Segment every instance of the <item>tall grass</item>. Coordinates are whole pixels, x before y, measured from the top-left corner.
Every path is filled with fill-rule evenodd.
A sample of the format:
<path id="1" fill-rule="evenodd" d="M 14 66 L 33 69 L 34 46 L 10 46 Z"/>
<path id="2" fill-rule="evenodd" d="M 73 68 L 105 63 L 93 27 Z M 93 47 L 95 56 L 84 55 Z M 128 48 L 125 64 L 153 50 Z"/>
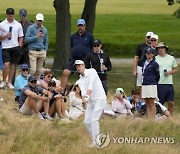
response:
<path id="1" fill-rule="evenodd" d="M 178 82 L 179 78 L 179 73 L 174 75 L 174 79 L 176 91 L 175 100 L 175 108 L 174 121 L 165 120 L 163 123 L 159 123 L 145 119 L 138 119 L 124 118 L 114 119 L 110 117 L 102 117 L 100 121 L 101 128 L 101 132 L 106 132 L 110 133 L 111 142 L 110 145 L 102 149 L 90 149 L 85 146 L 91 141 L 84 125 L 83 121 L 83 117 L 68 124 L 59 120 L 49 121 L 41 121 L 34 116 L 25 116 L 20 113 L 18 108 L 18 104 L 14 102 L 14 92 L 9 90 L 4 90 L 0 89 L 0 98 L 4 98 L 4 101 L 0 101 L 0 149 L 1 149 L 0 153 L 27 153 L 36 154 L 53 153 L 57 154 L 62 153 L 62 154 L 81 153 L 96 153 L 94 154 L 115 153 L 141 154 L 148 153 L 165 153 L 177 154 L 180 152 L 179 148 L 180 136 L 180 122 L 179 107 L 180 109 L 179 100 L 180 86 Z M 125 91 L 126 95 L 129 96 L 132 88 L 134 88 L 131 66 L 122 64 L 120 65 L 114 65 L 112 71 L 108 75 L 109 86 L 108 103 L 112 101 L 115 88 L 122 87 Z M 145 143 L 143 144 L 113 143 L 113 137 L 140 137 L 144 138 L 147 137 L 151 138 L 156 137 L 164 137 L 175 138 L 175 144 L 157 144 Z M 70 82 L 74 82 L 78 78 L 78 74 L 70 76 Z M 68 108 L 69 104 L 67 101 L 66 107 Z"/>

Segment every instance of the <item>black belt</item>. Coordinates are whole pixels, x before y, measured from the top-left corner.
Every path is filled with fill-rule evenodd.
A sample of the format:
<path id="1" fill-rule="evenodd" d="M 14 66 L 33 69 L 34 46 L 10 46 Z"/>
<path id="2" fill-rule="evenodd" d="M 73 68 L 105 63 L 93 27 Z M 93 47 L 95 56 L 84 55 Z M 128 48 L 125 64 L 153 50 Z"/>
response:
<path id="1" fill-rule="evenodd" d="M 44 49 L 30 49 L 33 51 L 44 51 Z"/>

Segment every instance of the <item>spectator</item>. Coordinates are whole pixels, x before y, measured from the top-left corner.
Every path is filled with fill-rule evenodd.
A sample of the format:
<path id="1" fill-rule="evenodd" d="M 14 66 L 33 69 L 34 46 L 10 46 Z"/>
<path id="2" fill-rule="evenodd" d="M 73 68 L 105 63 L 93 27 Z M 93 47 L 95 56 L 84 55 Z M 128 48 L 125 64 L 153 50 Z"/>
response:
<path id="1" fill-rule="evenodd" d="M 26 32 L 28 27 L 33 24 L 33 23 L 27 20 L 27 10 L 25 9 L 21 9 L 19 12 L 20 18 L 21 18 L 20 22 L 22 26 L 23 30 L 24 38 L 26 34 Z M 23 45 L 22 49 L 23 53 L 22 52 L 21 58 L 19 62 L 19 64 L 23 64 L 24 63 L 28 64 L 28 66 L 30 65 L 29 62 L 29 55 L 28 44 L 24 42 L 23 41 Z"/>
<path id="2" fill-rule="evenodd" d="M 48 112 L 50 116 L 54 116 L 53 115 L 55 116 L 56 112 L 62 120 L 63 118 L 64 120 L 65 112 L 65 107 L 64 98 L 60 93 L 55 90 L 56 86 L 56 82 L 52 80 L 48 82 L 48 91 L 52 93 L 52 98 L 50 99 L 49 108 L 49 112 Z"/>
<path id="3" fill-rule="evenodd" d="M 91 52 L 86 56 L 84 61 L 85 63 L 86 68 L 94 68 L 97 72 L 101 81 L 106 94 L 106 96 L 108 91 L 107 80 L 107 75 L 106 71 L 110 71 L 112 68 L 111 62 L 109 56 L 105 53 L 103 51 L 101 48 L 102 48 L 102 44 L 100 40 L 96 39 L 95 40 L 93 44 L 94 48 L 93 47 L 94 52 Z"/>
<path id="4" fill-rule="evenodd" d="M 107 103 L 106 99 L 106 95 L 103 88 L 101 81 L 95 69 L 91 68 L 92 69 L 85 69 L 85 66 L 83 61 L 81 60 L 76 60 L 74 65 L 78 73 L 80 73 L 80 79 L 78 80 L 78 84 L 80 88 L 82 93 L 82 97 L 84 97 L 86 102 L 87 102 L 87 107 L 85 113 L 85 117 L 84 122 L 89 133 L 92 139 L 92 144 L 88 145 L 88 147 L 92 148 L 97 147 L 96 143 L 99 143 L 99 139 L 97 136 L 99 133 L 99 120 L 102 113 Z"/>
<path id="5" fill-rule="evenodd" d="M 157 52 L 156 48 L 158 44 L 159 39 L 158 35 L 155 34 L 151 36 L 151 48 L 155 49 L 154 50 L 154 55 L 157 56 L 158 54 L 158 50 Z"/>
<path id="6" fill-rule="evenodd" d="M 30 73 L 31 75 L 35 75 L 37 78 L 38 80 L 40 77 L 40 73 L 42 69 L 44 61 L 45 61 L 48 48 L 48 35 L 47 30 L 42 24 L 44 20 L 44 18 L 43 14 L 39 13 L 36 16 L 36 22 L 32 25 L 28 27 L 25 37 L 25 42 L 28 43 L 29 54 L 30 66 Z"/>
<path id="7" fill-rule="evenodd" d="M 75 71 L 74 67 L 73 67 L 75 60 L 84 60 L 85 56 L 92 51 L 94 38 L 93 35 L 85 30 L 86 26 L 85 21 L 84 19 L 78 19 L 77 22 L 77 27 L 78 31 L 71 36 L 71 49 L 72 49 L 71 53 L 71 57 L 70 57 L 67 65 L 64 71 L 63 71 L 61 79 L 62 83 L 63 92 L 65 93 L 67 82 L 68 84 L 68 78 L 72 71 Z"/>
<path id="8" fill-rule="evenodd" d="M 130 103 L 127 99 L 123 89 L 121 88 L 117 88 L 115 93 L 115 97 L 113 101 L 112 102 L 112 109 L 115 113 L 116 118 L 117 117 L 121 115 L 128 115 L 128 114 L 132 115 L 131 111 L 132 105 Z"/>
<path id="9" fill-rule="evenodd" d="M 140 110 L 143 103 L 140 98 L 140 90 L 138 89 L 133 90 L 131 92 L 131 96 L 127 98 L 131 104 L 132 106 L 131 111 L 133 112 L 131 113 L 135 113 L 134 114 Z"/>
<path id="10" fill-rule="evenodd" d="M 29 72 L 29 68 L 27 64 L 21 64 L 20 67 L 20 73 L 15 79 L 14 88 L 15 86 L 15 101 L 19 102 L 19 99 L 20 95 L 23 90 L 24 86 L 26 86 L 28 83 Z"/>
<path id="11" fill-rule="evenodd" d="M 14 85 L 13 87 L 12 82 L 11 84 L 15 69 L 15 64 L 17 64 L 19 60 L 19 53 L 20 53 L 23 42 L 23 32 L 21 24 L 14 19 L 14 17 L 15 13 L 13 8 L 7 8 L 6 11 L 6 19 L 0 23 L 0 41 L 2 41 L 2 49 L 3 67 L 3 73 L 2 71 L 3 76 L 3 80 L 0 85 L 0 88 L 4 88 L 6 85 L 6 80 L 8 76 L 7 86 L 11 89 L 14 89 Z"/>
<path id="12" fill-rule="evenodd" d="M 156 112 L 155 120 L 158 121 L 164 120 L 166 118 L 170 118 L 168 119 L 172 120 L 171 114 L 170 113 L 165 106 L 163 106 L 160 102 L 156 101 L 155 100 Z M 139 111 L 140 116 L 144 116 L 147 115 L 147 109 L 146 104 L 143 104 L 141 107 L 141 109 Z"/>
<path id="13" fill-rule="evenodd" d="M 84 108 L 85 102 L 84 98 L 82 96 L 80 88 L 77 83 L 74 87 L 73 91 L 71 92 L 70 92 L 69 96 L 70 106 L 69 113 L 69 117 L 73 119 L 77 119 L 82 115 L 83 115 Z"/>
<path id="14" fill-rule="evenodd" d="M 133 74 L 137 81 L 136 80 L 136 85 L 140 88 L 140 92 L 141 92 L 142 80 L 142 68 L 144 60 L 146 59 L 145 48 L 151 45 L 151 36 L 155 34 L 152 32 L 147 32 L 145 40 L 146 40 L 146 42 L 138 45 L 136 50 L 135 53 L 134 59 L 133 62 Z"/>
<path id="15" fill-rule="evenodd" d="M 36 77 L 32 76 L 31 75 L 28 79 L 28 84 L 24 87 L 19 99 L 19 108 L 21 113 L 25 115 L 32 115 L 33 113 L 37 114 L 38 117 L 42 120 L 47 119 L 51 120 L 52 119 L 49 115 L 48 113 L 49 107 L 49 101 L 51 97 L 52 99 L 52 94 L 46 90 L 45 90 L 36 84 L 37 82 L 37 81 Z M 39 112 L 43 106 L 44 110 L 45 113 L 44 118 L 42 116 L 40 112 Z"/>
<path id="16" fill-rule="evenodd" d="M 43 72 L 44 75 L 43 80 L 42 78 L 38 84 L 43 88 L 47 90 L 48 90 L 48 82 L 52 81 L 52 80 L 56 82 L 56 85 L 55 90 L 59 92 L 62 92 L 61 83 L 60 81 L 55 79 L 54 74 L 51 70 L 45 70 L 44 74 Z"/>
<path id="17" fill-rule="evenodd" d="M 146 102 L 148 116 L 151 118 L 155 118 L 156 108 L 154 101 L 155 101 L 155 98 L 157 98 L 157 84 L 159 80 L 160 77 L 159 72 L 159 66 L 155 60 L 154 56 L 154 52 L 155 52 L 153 48 L 149 47 L 145 49 L 146 53 L 146 58 L 147 58 L 145 62 L 144 61 L 143 70 L 142 89 L 142 98 L 144 98 L 145 104 Z"/>
<path id="18" fill-rule="evenodd" d="M 156 48 L 157 48 L 159 54 L 160 55 L 156 56 L 156 61 L 159 65 L 160 75 L 160 79 L 158 83 L 158 97 L 161 104 L 163 104 L 166 102 L 168 102 L 168 109 L 170 112 L 172 117 L 173 113 L 174 107 L 174 95 L 173 78 L 173 74 L 177 73 L 178 69 L 176 61 L 174 57 L 166 53 L 168 50 L 168 46 L 167 46 L 162 42 L 160 42 Z"/>

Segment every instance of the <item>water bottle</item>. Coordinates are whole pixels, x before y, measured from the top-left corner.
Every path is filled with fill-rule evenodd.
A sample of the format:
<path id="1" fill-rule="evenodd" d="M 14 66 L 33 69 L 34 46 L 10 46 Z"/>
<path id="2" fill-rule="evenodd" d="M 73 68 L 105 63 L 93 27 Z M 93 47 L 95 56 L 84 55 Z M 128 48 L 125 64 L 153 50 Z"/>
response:
<path id="1" fill-rule="evenodd" d="M 100 62 L 100 67 L 103 65 L 104 61 L 101 57 Z M 104 70 L 101 69 L 101 73 L 104 74 Z"/>
<path id="2" fill-rule="evenodd" d="M 9 29 L 9 33 L 13 34 L 12 33 L 12 26 L 10 26 Z M 7 39 L 10 40 L 11 40 L 11 36 L 10 38 Z"/>

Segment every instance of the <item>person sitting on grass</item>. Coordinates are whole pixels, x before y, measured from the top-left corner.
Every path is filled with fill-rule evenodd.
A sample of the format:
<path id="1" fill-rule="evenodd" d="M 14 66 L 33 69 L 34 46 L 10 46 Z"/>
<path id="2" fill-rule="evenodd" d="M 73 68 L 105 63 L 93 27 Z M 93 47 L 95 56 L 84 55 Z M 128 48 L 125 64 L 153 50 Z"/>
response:
<path id="1" fill-rule="evenodd" d="M 48 82 L 52 81 L 52 80 L 56 82 L 56 85 L 55 90 L 59 92 L 61 92 L 62 91 L 61 82 L 60 80 L 55 79 L 54 74 L 51 70 L 45 70 L 43 74 L 42 80 L 41 78 L 40 81 L 38 84 L 43 88 L 47 90 L 48 90 Z"/>
<path id="2" fill-rule="evenodd" d="M 19 108 L 21 113 L 25 115 L 32 115 L 33 113 L 37 114 L 38 118 L 42 120 L 48 119 L 49 120 L 53 119 L 49 116 L 48 112 L 49 108 L 49 101 L 52 96 L 52 94 L 48 91 L 44 89 L 37 85 L 37 81 L 36 77 L 32 76 L 31 75 L 28 79 L 28 83 L 23 89 L 19 99 Z M 39 112 L 42 107 L 44 108 L 45 115 L 44 118 L 42 116 L 40 112 Z"/>
<path id="3" fill-rule="evenodd" d="M 69 117 L 73 119 L 77 119 L 82 115 L 84 114 L 85 102 L 84 98 L 82 97 L 80 88 L 77 83 L 76 85 L 75 83 L 75 85 L 72 92 L 70 92 L 69 96 L 70 106 L 69 113 Z"/>
<path id="4" fill-rule="evenodd" d="M 131 96 L 130 96 L 127 98 L 131 104 L 132 106 L 131 111 L 135 116 L 135 113 L 138 113 L 141 108 L 141 107 L 143 103 L 140 98 L 140 90 L 139 89 L 135 89 L 134 91 L 134 88 L 131 92 Z"/>
<path id="5" fill-rule="evenodd" d="M 117 117 L 121 115 L 127 115 L 131 114 L 129 115 L 133 116 L 131 110 L 132 106 L 128 100 L 127 99 L 123 89 L 121 88 L 117 88 L 115 93 L 115 97 L 113 101 L 112 102 L 112 109 L 115 113 L 115 117 Z"/>
<path id="6" fill-rule="evenodd" d="M 164 120 L 166 118 L 170 118 L 168 119 L 172 120 L 172 117 L 170 113 L 166 107 L 160 103 L 158 99 L 156 99 L 155 102 L 156 109 L 156 113 L 155 120 L 158 121 Z M 139 115 L 142 116 L 147 116 L 147 107 L 145 103 L 143 103 L 140 110 L 139 111 Z"/>
<path id="7" fill-rule="evenodd" d="M 15 79 L 14 87 L 15 89 L 15 101 L 19 102 L 19 98 L 21 93 L 23 90 L 24 86 L 28 84 L 28 77 L 30 76 L 29 73 L 29 68 L 27 64 L 21 64 L 20 67 L 20 73 Z"/>
<path id="8" fill-rule="evenodd" d="M 55 90 L 56 86 L 56 82 L 52 80 L 48 82 L 48 91 L 52 93 L 52 98 L 50 99 L 49 108 L 49 112 L 48 112 L 51 117 L 54 116 L 55 116 L 56 112 L 60 118 L 63 119 L 65 116 L 65 108 L 64 97 L 61 95 L 63 94 L 61 94 Z"/>

